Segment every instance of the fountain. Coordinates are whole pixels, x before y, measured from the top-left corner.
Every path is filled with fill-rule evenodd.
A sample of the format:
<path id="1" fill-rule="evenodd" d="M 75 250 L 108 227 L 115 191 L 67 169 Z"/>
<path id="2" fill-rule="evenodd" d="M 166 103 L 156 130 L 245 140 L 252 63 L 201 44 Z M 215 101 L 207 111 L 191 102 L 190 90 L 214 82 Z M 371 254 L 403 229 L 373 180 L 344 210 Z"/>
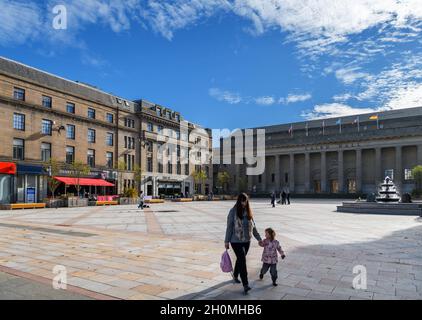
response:
<path id="1" fill-rule="evenodd" d="M 338 212 L 358 213 L 369 214 L 382 214 L 405 215 L 417 215 L 422 216 L 422 203 L 405 203 L 401 202 L 401 198 L 397 188 L 391 178 L 387 176 L 378 188 L 378 195 L 372 194 L 368 195 L 367 201 L 358 200 L 354 202 L 342 202 L 344 203 L 336 208 Z"/>
<path id="2" fill-rule="evenodd" d="M 398 202 L 400 201 L 400 196 L 395 185 L 391 179 L 387 176 L 384 180 L 384 182 L 380 184 L 379 189 L 379 196 L 376 198 L 377 202 L 385 203 Z"/>

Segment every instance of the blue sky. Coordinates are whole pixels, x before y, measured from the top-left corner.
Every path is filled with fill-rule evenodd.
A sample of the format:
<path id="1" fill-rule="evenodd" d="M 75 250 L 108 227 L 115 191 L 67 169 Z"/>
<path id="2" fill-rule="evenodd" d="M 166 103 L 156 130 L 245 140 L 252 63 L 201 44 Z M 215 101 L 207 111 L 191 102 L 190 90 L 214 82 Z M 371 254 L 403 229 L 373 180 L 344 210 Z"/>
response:
<path id="1" fill-rule="evenodd" d="M 0 55 L 10 58 L 70 79 L 90 83 L 106 91 L 131 99 L 143 98 L 179 111 L 189 120 L 211 128 L 228 128 L 251 127 L 326 117 L 337 117 L 359 113 L 422 106 L 422 1 L 418 0 L 346 0 L 342 1 L 324 0 L 205 0 L 183 1 L 126 0 L 12 1 L 0 0 Z M 67 29 L 58 31 L 51 26 L 54 18 L 53 8 L 58 4 L 65 4 L 67 16 Z"/>

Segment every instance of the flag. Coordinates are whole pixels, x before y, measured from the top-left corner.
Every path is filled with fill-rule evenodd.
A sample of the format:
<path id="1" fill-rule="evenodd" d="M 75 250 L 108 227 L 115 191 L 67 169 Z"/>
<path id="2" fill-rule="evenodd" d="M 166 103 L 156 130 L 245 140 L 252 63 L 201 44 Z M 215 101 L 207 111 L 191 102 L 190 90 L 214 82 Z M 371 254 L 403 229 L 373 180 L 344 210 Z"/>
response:
<path id="1" fill-rule="evenodd" d="M 324 136 L 325 133 L 325 122 L 323 119 L 322 124 L 322 132 Z"/>
<path id="2" fill-rule="evenodd" d="M 339 131 L 341 134 L 342 130 L 342 119 L 341 118 L 336 121 L 336 125 L 339 125 Z"/>
<path id="3" fill-rule="evenodd" d="M 368 119 L 372 120 L 376 120 L 377 122 L 377 129 L 379 129 L 379 117 L 377 113 L 376 115 L 369 116 L 371 117 Z"/>
<path id="4" fill-rule="evenodd" d="M 293 125 L 291 125 L 289 129 L 289 131 L 288 131 L 290 136 L 293 136 Z"/>

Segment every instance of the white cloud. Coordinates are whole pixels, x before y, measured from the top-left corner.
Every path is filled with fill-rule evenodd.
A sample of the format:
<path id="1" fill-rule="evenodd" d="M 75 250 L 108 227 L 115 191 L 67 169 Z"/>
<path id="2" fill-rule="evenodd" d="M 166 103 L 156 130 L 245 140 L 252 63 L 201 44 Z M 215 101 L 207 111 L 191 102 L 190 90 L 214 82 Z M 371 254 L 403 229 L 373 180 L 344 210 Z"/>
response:
<path id="1" fill-rule="evenodd" d="M 290 94 L 285 98 L 281 98 L 280 97 L 279 102 L 283 104 L 288 104 L 293 103 L 306 101 L 312 98 L 312 95 L 308 93 L 304 94 Z"/>
<path id="2" fill-rule="evenodd" d="M 360 67 L 351 67 L 347 68 L 341 68 L 336 70 L 335 73 L 337 79 L 341 81 L 346 85 L 351 84 L 357 80 L 360 79 L 364 78 L 364 79 L 368 80 L 371 78 L 369 74 L 364 72 L 359 72 Z"/>
<path id="3" fill-rule="evenodd" d="M 228 103 L 231 104 L 237 104 L 241 102 L 242 102 L 242 98 L 238 93 L 234 93 L 226 90 L 222 90 L 218 88 L 213 88 L 209 89 L 209 95 L 219 101 L 223 101 Z"/>
<path id="4" fill-rule="evenodd" d="M 14 1 L 0 0 L 0 45 L 18 44 L 23 43 L 27 40 L 38 36 L 41 31 L 44 24 L 43 23 L 42 12 L 36 4 L 24 1 Z"/>
<path id="5" fill-rule="evenodd" d="M 255 98 L 255 102 L 259 105 L 272 105 L 277 101 L 271 96 L 265 96 L 261 97 Z"/>
<path id="6" fill-rule="evenodd" d="M 333 96 L 333 100 L 337 102 L 343 102 L 348 100 L 352 98 L 353 96 L 352 94 L 348 93 L 343 93 L 345 94 L 340 94 Z"/>
<path id="7" fill-rule="evenodd" d="M 358 114 L 376 112 L 399 109 L 418 107 L 422 107 L 422 83 L 416 84 L 401 88 L 393 93 L 388 101 L 380 107 L 368 108 L 364 108 L 354 107 L 340 103 L 329 103 L 317 105 L 311 110 L 306 110 L 302 112 L 301 116 L 307 119 L 316 119 L 347 116 Z"/>
<path id="8" fill-rule="evenodd" d="M 309 120 L 336 117 L 340 117 L 354 115 L 364 113 L 369 113 L 379 111 L 382 109 L 365 108 L 361 108 L 353 107 L 343 104 L 339 103 L 328 103 L 326 104 L 316 105 L 312 110 L 308 111 L 303 111 L 301 116 Z"/>

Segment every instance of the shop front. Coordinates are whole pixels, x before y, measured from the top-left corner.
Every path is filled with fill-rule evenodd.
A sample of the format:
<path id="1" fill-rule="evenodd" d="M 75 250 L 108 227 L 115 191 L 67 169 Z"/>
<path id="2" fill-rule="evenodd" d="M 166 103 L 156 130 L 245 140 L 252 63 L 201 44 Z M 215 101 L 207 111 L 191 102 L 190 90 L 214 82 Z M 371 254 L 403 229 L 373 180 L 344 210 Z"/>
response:
<path id="1" fill-rule="evenodd" d="M 12 163 L 4 162 L 0 162 L 0 204 L 9 204 L 13 202 L 13 194 L 14 176 L 16 173 L 16 164 Z"/>
<path id="2" fill-rule="evenodd" d="M 42 166 L 34 165 L 28 165 L 18 164 L 17 167 L 16 186 L 15 184 L 16 196 L 16 203 L 35 203 L 42 202 L 47 196 L 47 174 Z"/>

